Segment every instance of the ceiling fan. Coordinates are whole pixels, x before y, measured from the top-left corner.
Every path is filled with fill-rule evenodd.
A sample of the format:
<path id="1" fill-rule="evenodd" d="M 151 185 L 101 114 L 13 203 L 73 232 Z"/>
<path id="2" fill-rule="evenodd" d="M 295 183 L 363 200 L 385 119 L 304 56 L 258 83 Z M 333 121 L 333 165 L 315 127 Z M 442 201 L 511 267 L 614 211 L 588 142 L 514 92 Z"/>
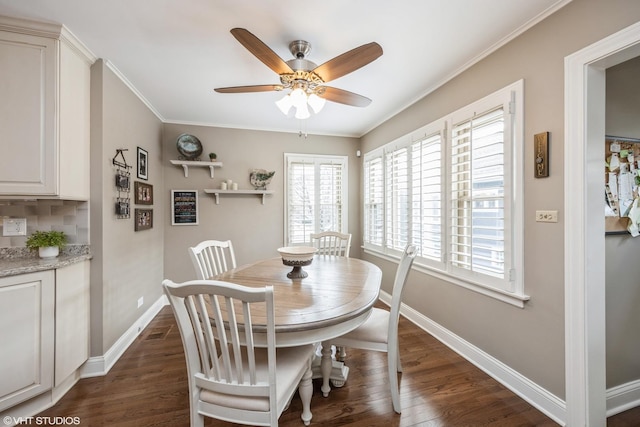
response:
<path id="1" fill-rule="evenodd" d="M 216 93 L 242 93 L 292 90 L 287 95 L 276 103 L 283 113 L 287 114 L 291 107 L 296 107 L 296 118 L 302 119 L 310 117 L 307 105 L 311 106 L 315 113 L 319 112 L 326 100 L 347 105 L 359 107 L 365 107 L 371 103 L 371 99 L 345 90 L 324 85 L 326 83 L 350 73 L 370 63 L 382 55 L 383 51 L 379 44 L 372 42 L 353 49 L 338 56 L 324 63 L 319 66 L 305 58 L 311 48 L 311 44 L 303 40 L 297 40 L 290 43 L 289 49 L 295 59 L 285 61 L 253 34 L 244 28 L 234 28 L 230 32 L 244 47 L 266 65 L 280 76 L 280 84 L 257 85 L 215 88 Z"/>

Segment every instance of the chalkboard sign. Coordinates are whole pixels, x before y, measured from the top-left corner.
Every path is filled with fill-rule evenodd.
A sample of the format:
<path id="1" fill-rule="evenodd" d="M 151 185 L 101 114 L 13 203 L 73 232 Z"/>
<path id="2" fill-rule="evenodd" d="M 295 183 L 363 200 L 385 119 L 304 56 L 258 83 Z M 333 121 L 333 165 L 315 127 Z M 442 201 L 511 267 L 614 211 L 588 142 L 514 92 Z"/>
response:
<path id="1" fill-rule="evenodd" d="M 197 190 L 171 190 L 172 212 L 171 210 L 172 220 L 172 225 L 198 225 L 198 194 Z"/>

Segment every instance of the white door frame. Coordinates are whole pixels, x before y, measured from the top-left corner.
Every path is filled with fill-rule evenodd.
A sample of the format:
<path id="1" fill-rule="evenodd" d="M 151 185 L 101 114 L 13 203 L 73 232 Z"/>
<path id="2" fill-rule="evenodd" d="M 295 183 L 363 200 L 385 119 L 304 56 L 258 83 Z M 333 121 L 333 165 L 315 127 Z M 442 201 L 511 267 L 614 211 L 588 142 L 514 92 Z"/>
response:
<path id="1" fill-rule="evenodd" d="M 565 345 L 566 425 L 574 427 L 606 425 L 605 258 L 603 188 L 602 173 L 605 126 L 605 69 L 640 55 L 640 22 L 626 28 L 565 58 L 565 117 L 564 162 L 565 243 L 564 250 L 565 278 Z"/>

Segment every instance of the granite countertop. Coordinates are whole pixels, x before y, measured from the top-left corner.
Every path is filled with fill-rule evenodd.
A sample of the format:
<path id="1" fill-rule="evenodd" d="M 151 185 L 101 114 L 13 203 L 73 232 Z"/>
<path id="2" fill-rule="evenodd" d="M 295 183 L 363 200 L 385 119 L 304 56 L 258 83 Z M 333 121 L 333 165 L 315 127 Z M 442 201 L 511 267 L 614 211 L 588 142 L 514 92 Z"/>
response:
<path id="1" fill-rule="evenodd" d="M 23 248 L 0 248 L 0 277 L 4 277 L 48 270 L 61 268 L 82 261 L 91 259 L 91 256 L 88 245 L 69 245 L 63 249 L 58 257 L 53 258 L 43 259 Z"/>

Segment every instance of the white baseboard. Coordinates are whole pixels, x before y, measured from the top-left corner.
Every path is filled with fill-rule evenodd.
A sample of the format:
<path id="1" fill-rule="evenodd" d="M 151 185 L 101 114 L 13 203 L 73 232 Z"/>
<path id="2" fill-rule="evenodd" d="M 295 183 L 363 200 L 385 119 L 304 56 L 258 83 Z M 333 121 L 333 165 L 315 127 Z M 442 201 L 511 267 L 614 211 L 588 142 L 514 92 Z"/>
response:
<path id="1" fill-rule="evenodd" d="M 625 384 L 608 389 L 606 393 L 607 403 L 606 417 L 612 416 L 638 406 L 640 406 L 640 380 L 636 380 Z"/>
<path id="2" fill-rule="evenodd" d="M 163 294 L 160 298 L 149 307 L 142 315 L 111 347 L 104 355 L 89 358 L 81 368 L 81 378 L 85 378 L 106 375 L 112 367 L 141 332 L 168 302 L 167 297 Z"/>
<path id="3" fill-rule="evenodd" d="M 458 336 L 407 305 L 402 304 L 401 311 L 402 315 L 419 327 L 434 337 L 509 389 L 556 422 L 565 426 L 566 414 L 566 402 L 527 378 L 507 365 Z M 386 304 L 390 304 L 391 297 L 388 293 L 381 291 L 380 300 Z"/>

